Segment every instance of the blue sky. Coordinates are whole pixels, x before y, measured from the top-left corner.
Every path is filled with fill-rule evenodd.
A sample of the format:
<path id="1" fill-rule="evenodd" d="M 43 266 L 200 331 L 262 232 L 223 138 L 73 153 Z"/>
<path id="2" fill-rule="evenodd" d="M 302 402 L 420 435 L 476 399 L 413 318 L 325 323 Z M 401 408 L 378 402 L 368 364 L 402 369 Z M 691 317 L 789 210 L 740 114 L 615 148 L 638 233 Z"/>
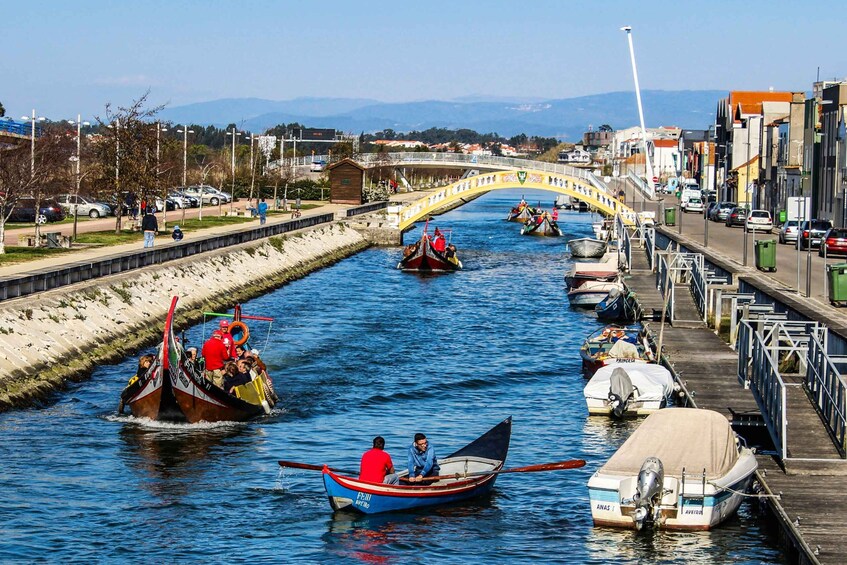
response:
<path id="1" fill-rule="evenodd" d="M 562 98 L 633 89 L 627 42 L 620 26 L 632 25 L 641 89 L 810 90 L 819 66 L 822 78 L 847 77 L 847 48 L 842 1 L 686 1 L 500 0 L 370 1 L 207 1 L 0 0 L 3 23 L 0 39 L 0 97 L 9 115 L 17 118 L 33 109 L 52 119 L 102 114 L 105 103 L 126 104 L 150 88 L 152 101 L 173 106 L 222 98 L 252 97 L 281 100 L 303 97 L 357 97 L 384 101 L 445 100 L 471 96 L 541 99 Z"/>

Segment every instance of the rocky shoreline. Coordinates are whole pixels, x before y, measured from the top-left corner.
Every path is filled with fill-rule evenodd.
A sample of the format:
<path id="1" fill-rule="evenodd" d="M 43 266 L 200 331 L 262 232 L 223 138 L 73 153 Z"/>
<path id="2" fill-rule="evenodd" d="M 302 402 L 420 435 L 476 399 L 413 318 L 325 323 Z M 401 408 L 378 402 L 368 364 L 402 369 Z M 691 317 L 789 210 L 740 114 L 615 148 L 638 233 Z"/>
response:
<path id="1" fill-rule="evenodd" d="M 98 364 L 115 361 L 161 339 L 162 326 L 172 295 L 181 297 L 175 326 L 181 328 L 202 320 L 202 311 L 227 309 L 356 253 L 371 246 L 360 234 L 342 224 L 333 224 L 221 250 L 161 266 L 150 267 L 130 273 L 91 281 L 10 301 L 0 309 L 0 411 L 35 405 L 70 382 L 84 381 Z"/>

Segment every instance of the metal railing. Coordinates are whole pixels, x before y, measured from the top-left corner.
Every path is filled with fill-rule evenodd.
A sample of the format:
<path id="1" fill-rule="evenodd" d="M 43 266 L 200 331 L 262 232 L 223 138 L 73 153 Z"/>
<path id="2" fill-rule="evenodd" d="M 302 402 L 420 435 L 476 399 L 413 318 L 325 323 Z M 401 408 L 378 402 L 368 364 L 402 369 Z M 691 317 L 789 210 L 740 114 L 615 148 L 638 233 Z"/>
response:
<path id="1" fill-rule="evenodd" d="M 819 340 L 817 336 L 812 335 L 810 340 L 806 358 L 806 378 L 804 383 L 823 422 L 832 438 L 837 449 L 842 458 L 847 458 L 847 407 L 844 402 L 847 397 L 847 388 L 839 370 L 838 370 L 822 344 L 826 340 Z"/>
<path id="2" fill-rule="evenodd" d="M 624 255 L 626 270 L 630 270 L 632 267 L 632 262 L 631 237 L 629 232 L 624 224 L 620 214 L 616 214 L 615 219 L 618 253 Z"/>
<path id="3" fill-rule="evenodd" d="M 741 330 L 747 335 L 742 339 L 751 341 L 752 355 L 752 371 L 749 379 L 750 389 L 757 403 L 779 457 L 783 460 L 787 458 L 787 442 L 786 391 L 785 384 L 779 372 L 777 364 L 765 345 L 762 336 L 756 332 L 748 325 L 742 323 Z"/>
<path id="4" fill-rule="evenodd" d="M 656 241 L 655 226 L 651 224 L 644 227 L 644 241 L 649 267 L 650 265 L 651 270 L 655 270 L 656 248 L 655 239 Z"/>
<path id="5" fill-rule="evenodd" d="M 348 218 L 384 209 L 388 206 L 389 202 L 387 201 L 378 201 L 347 209 L 345 214 Z"/>
<path id="6" fill-rule="evenodd" d="M 656 274 L 657 278 L 657 286 L 663 299 L 664 299 L 667 305 L 666 310 L 666 315 L 671 324 L 674 319 L 675 295 L 675 290 L 676 286 L 673 275 L 673 272 L 668 260 L 668 256 L 672 253 L 658 254 Z"/>
<path id="7" fill-rule="evenodd" d="M 655 192 L 651 190 L 649 184 L 647 183 L 633 171 L 629 171 L 627 178 L 632 181 L 636 188 L 642 192 L 642 194 L 650 198 L 651 200 L 655 198 Z"/>
<path id="8" fill-rule="evenodd" d="M 21 123 L 10 120 L 6 120 L 0 119 L 0 132 L 5 132 L 26 137 L 31 137 L 32 131 L 32 125 L 27 123 Z M 42 136 L 42 127 L 37 125 L 36 126 L 36 137 Z"/>

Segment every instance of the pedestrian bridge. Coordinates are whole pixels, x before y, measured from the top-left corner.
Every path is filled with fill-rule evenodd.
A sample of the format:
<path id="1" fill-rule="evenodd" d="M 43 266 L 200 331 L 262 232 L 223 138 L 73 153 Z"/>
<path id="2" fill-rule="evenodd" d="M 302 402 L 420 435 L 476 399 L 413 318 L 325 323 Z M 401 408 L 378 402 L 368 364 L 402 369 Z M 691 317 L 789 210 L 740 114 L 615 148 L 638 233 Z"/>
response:
<path id="1" fill-rule="evenodd" d="M 635 225 L 636 212 L 615 198 L 602 181 L 589 172 L 571 167 L 563 167 L 579 174 L 531 169 L 486 172 L 465 178 L 451 184 L 427 193 L 419 199 L 401 205 L 389 206 L 387 211 L 394 224 L 403 232 L 417 221 L 452 203 L 494 190 L 522 188 L 543 190 L 566 195 L 580 200 L 609 216 L 620 215 L 625 225 Z M 522 165 L 543 163 L 521 160 Z"/>

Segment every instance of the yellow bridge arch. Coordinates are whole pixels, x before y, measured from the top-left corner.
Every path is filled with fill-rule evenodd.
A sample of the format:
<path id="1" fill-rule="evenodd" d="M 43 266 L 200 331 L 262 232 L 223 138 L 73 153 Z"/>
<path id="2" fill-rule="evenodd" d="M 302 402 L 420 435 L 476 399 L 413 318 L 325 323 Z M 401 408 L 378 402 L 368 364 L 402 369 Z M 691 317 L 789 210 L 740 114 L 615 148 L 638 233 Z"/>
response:
<path id="1" fill-rule="evenodd" d="M 431 214 L 438 209 L 462 199 L 495 190 L 520 188 L 539 189 L 567 195 L 587 203 L 608 216 L 620 215 L 625 225 L 635 225 L 636 212 L 621 202 L 601 186 L 597 186 L 588 179 L 558 173 L 535 170 L 503 171 L 487 172 L 466 178 L 429 193 L 419 199 L 401 206 L 399 210 L 399 228 L 404 231 L 417 221 Z"/>

